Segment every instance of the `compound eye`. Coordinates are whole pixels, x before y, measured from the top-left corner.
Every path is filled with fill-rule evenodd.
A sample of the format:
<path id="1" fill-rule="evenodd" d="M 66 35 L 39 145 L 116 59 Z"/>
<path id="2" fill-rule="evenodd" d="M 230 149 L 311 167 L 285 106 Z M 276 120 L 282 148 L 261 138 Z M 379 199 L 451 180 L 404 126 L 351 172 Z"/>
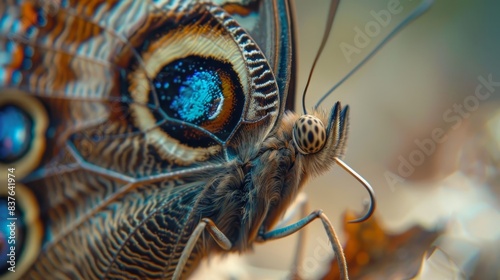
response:
<path id="1" fill-rule="evenodd" d="M 326 130 L 324 125 L 321 120 L 314 116 L 310 115 L 303 115 L 295 122 L 293 130 L 293 140 L 295 145 L 301 154 L 308 154 L 315 153 L 321 150 L 325 144 L 326 140 Z"/>

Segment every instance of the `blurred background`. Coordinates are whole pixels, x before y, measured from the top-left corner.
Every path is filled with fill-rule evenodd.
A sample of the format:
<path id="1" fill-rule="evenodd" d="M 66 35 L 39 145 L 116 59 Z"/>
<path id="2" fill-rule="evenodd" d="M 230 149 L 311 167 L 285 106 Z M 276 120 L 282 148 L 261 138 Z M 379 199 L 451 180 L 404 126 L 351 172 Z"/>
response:
<path id="1" fill-rule="evenodd" d="M 328 174 L 312 180 L 305 187 L 310 210 L 323 209 L 332 222 L 345 246 L 352 279 L 500 279 L 500 220 L 499 207 L 500 185 L 500 17 L 500 2 L 493 0 L 437 0 L 428 12 L 397 35 L 373 58 L 320 106 L 328 110 L 338 100 L 351 106 L 348 150 L 344 160 L 372 184 L 377 196 L 377 213 L 365 225 L 343 226 L 347 209 L 359 215 L 368 196 L 356 180 L 337 166 Z M 358 62 L 421 2 L 411 0 L 353 0 L 341 2 L 331 36 L 313 76 L 307 99 L 307 107 L 311 108 L 321 96 Z M 293 260 L 297 236 L 290 237 L 256 246 L 255 252 L 240 257 L 212 258 L 206 267 L 214 273 L 214 279 L 286 279 Z M 329 2 L 325 0 L 297 0 L 295 4 L 298 24 L 299 72 L 297 106 L 300 111 L 300 96 L 323 33 Z M 304 262 L 298 268 L 303 279 L 335 279 L 336 262 L 331 263 L 332 253 L 320 220 L 307 227 Z M 399 14 L 391 13 L 391 19 L 380 23 L 374 15 L 381 15 L 394 2 L 398 3 Z M 203 269 L 192 279 L 208 279 Z M 367 40 L 363 41 L 357 30 L 361 30 Z"/>

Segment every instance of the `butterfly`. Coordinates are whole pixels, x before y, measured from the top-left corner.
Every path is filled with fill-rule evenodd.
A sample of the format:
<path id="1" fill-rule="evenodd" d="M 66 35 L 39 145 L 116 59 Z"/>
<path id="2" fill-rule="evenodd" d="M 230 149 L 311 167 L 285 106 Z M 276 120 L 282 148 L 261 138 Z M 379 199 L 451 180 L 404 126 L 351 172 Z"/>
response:
<path id="1" fill-rule="evenodd" d="M 1 202 L 3 223 L 0 252 L 5 277 L 69 279 L 166 279 L 187 277 L 207 254 L 248 251 L 255 243 L 280 238 L 295 232 L 318 217 L 323 223 L 331 240 L 336 240 L 334 231 L 325 214 L 318 210 L 288 226 L 277 224 L 309 178 L 324 173 L 340 160 L 345 151 L 348 125 L 348 108 L 336 103 L 329 112 L 315 110 L 304 116 L 284 110 L 292 107 L 295 93 L 296 65 L 293 10 L 288 0 L 262 1 L 69 0 L 51 1 L 7 0 L 0 3 L 0 154 L 2 178 L 12 178 L 12 187 L 2 192 Z M 344 261 L 339 242 L 332 245 L 340 261 Z"/>

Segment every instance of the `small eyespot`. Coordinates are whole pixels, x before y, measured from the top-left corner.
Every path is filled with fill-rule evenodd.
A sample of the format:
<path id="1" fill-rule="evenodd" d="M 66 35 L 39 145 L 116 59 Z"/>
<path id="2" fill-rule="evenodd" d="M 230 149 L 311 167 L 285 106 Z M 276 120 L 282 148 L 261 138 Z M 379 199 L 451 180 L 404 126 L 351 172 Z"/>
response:
<path id="1" fill-rule="evenodd" d="M 17 161 L 29 152 L 30 147 L 33 140 L 32 131 L 33 131 L 34 123 L 29 114 L 19 107 L 11 104 L 8 104 L 4 106 L 0 106 L 0 127 L 9 128 L 7 129 L 3 129 L 0 134 L 0 158 L 0 162 L 5 163 L 12 163 Z"/>
<path id="2" fill-rule="evenodd" d="M 322 149 L 326 141 L 326 130 L 321 120 L 316 117 L 309 115 L 302 116 L 295 122 L 293 130 L 293 138 L 294 144 L 297 148 L 299 152 L 305 155 L 312 153 L 316 153 Z"/>

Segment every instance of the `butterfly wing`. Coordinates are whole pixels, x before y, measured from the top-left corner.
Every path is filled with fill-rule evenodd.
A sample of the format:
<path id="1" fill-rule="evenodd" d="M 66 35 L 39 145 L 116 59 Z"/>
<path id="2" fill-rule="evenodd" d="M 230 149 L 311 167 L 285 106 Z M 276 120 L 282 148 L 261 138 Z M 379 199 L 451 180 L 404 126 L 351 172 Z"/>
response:
<path id="1" fill-rule="evenodd" d="M 240 150 L 255 152 L 284 110 L 283 102 L 288 91 L 286 80 L 292 77 L 288 63 L 292 53 L 285 43 L 266 44 L 263 38 L 259 39 L 268 55 L 267 59 L 253 40 L 227 12 L 215 5 L 193 1 L 8 1 L 0 3 L 0 91 L 1 122 L 4 127 L 11 124 L 16 131 L 24 131 L 25 138 L 13 146 L 3 145 L 2 171 L 13 165 L 20 180 L 17 186 L 19 201 L 16 214 L 20 219 L 17 237 L 18 275 L 27 271 L 29 278 L 44 278 L 47 274 L 57 278 L 169 278 L 190 232 L 199 220 L 194 210 L 208 183 L 206 174 L 224 174 Z M 196 250 L 187 266 L 194 266 L 202 252 Z M 276 47 L 280 50 L 278 58 L 271 55 Z M 252 34 L 258 38 L 260 31 L 254 30 Z M 289 24 L 288 18 L 277 25 Z M 279 74 L 275 79 L 272 67 Z M 271 66 L 266 61 L 273 56 Z"/>
<path id="2" fill-rule="evenodd" d="M 267 58 L 273 70 L 280 92 L 284 94 L 286 101 L 286 105 L 284 109 L 291 110 L 295 109 L 296 56 L 295 39 L 295 18 L 293 1 L 287 0 L 268 0 L 264 1 L 259 1 L 257 5 L 249 6 L 245 9 L 241 9 L 241 4 L 233 3 L 230 2 L 222 7 L 237 19 L 241 17 L 241 24 L 253 38 Z"/>

